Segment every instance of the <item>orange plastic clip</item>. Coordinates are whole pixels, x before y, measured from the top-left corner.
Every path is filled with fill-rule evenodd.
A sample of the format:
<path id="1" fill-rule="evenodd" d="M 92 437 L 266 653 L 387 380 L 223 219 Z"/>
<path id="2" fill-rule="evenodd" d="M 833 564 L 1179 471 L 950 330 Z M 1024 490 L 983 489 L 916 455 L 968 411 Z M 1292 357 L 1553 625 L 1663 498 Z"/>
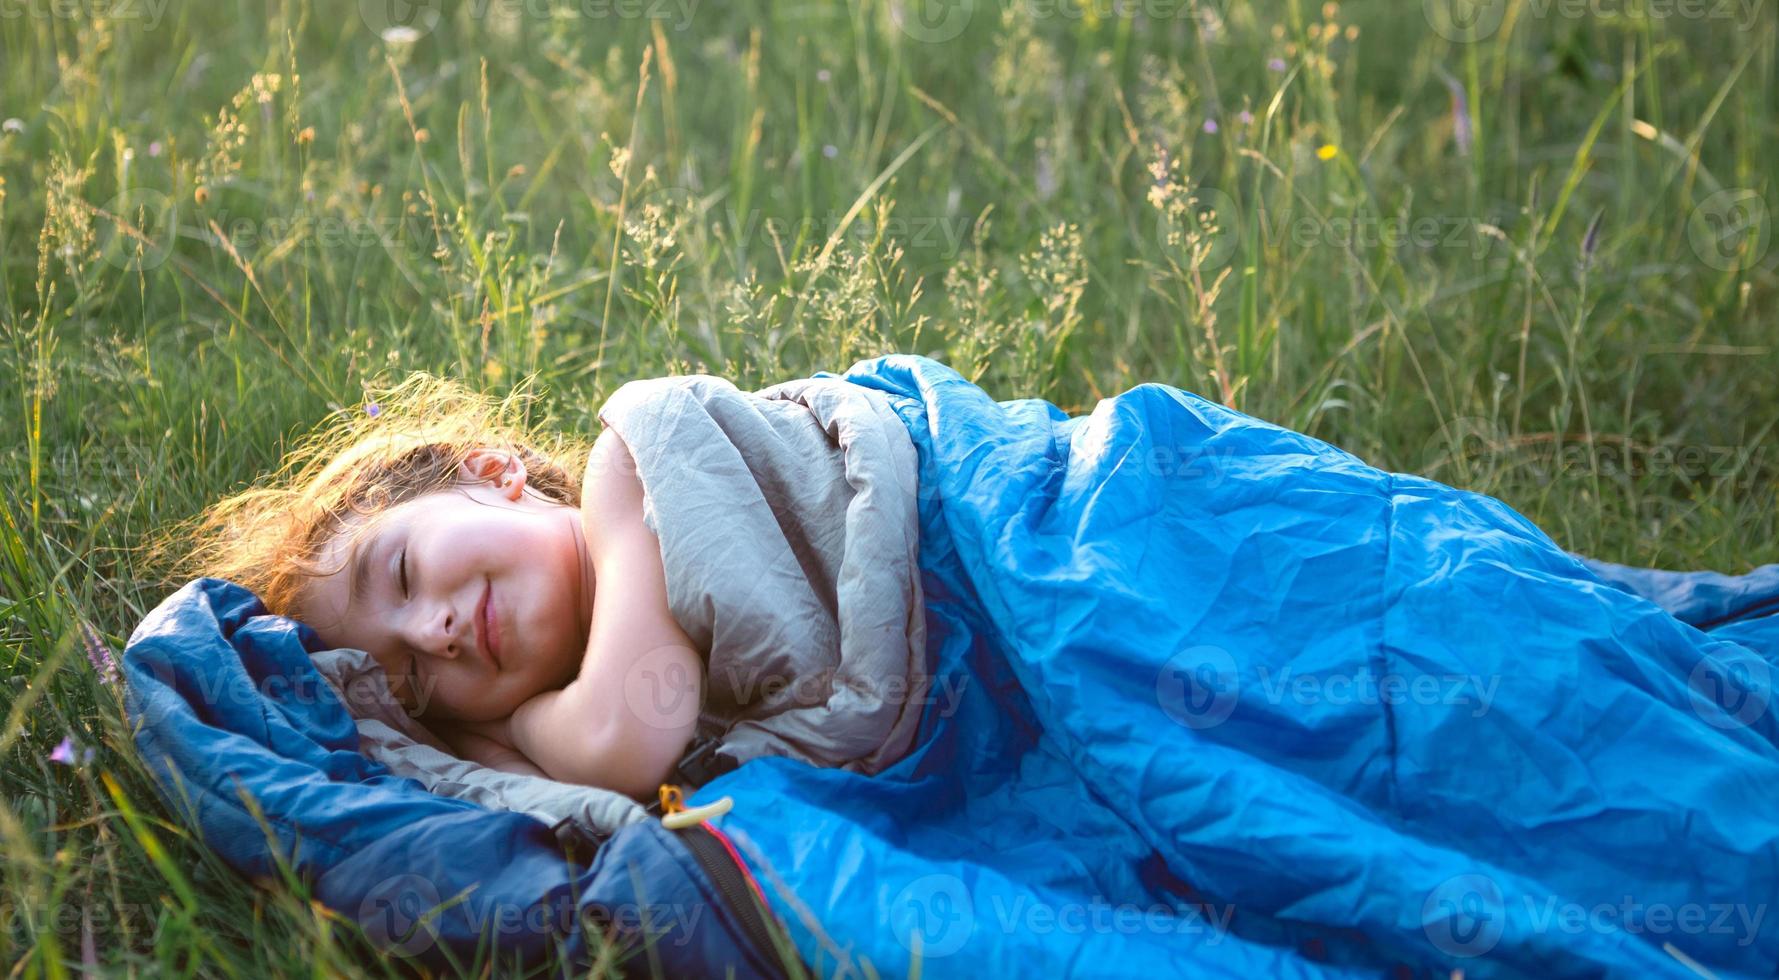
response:
<path id="1" fill-rule="evenodd" d="M 664 783 L 659 785 L 658 794 L 663 815 L 679 812 L 685 809 L 682 790 L 678 785 Z"/>

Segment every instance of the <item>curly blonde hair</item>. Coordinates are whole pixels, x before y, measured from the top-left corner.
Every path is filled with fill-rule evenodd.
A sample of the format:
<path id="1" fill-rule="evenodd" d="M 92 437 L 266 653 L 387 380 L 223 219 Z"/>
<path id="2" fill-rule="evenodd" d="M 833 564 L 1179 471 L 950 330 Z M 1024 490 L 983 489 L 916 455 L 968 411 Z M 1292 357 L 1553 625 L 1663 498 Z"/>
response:
<path id="1" fill-rule="evenodd" d="M 453 380 L 417 371 L 392 388 L 368 388 L 363 405 L 333 413 L 289 450 L 280 468 L 249 489 L 225 497 L 191 518 L 171 525 L 152 537 L 146 548 L 151 566 L 163 569 L 168 581 L 208 576 L 229 580 L 252 590 L 273 614 L 297 617 L 304 582 L 337 571 L 320 563 L 323 547 L 339 532 L 349 535 L 347 554 L 377 526 L 380 514 L 401 503 L 461 484 L 457 468 L 475 448 L 493 448 L 512 453 L 525 463 L 528 488 L 553 501 L 577 508 L 592 441 L 546 432 L 522 420 L 530 396 L 523 382 L 498 402 Z"/>

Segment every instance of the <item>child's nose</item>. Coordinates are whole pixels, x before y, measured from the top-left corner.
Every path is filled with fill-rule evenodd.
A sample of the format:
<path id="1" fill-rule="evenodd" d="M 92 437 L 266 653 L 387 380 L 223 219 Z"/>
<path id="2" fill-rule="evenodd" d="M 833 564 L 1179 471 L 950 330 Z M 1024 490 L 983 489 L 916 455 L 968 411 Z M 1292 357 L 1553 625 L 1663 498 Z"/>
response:
<path id="1" fill-rule="evenodd" d="M 464 653 L 468 638 L 467 621 L 465 617 L 459 616 L 448 605 L 443 614 L 442 632 L 445 651 L 444 656 L 454 658 Z"/>
<path id="2" fill-rule="evenodd" d="M 454 659 L 465 652 L 465 646 L 469 642 L 466 618 L 457 614 L 448 604 L 436 611 L 430 622 L 423 628 L 418 647 L 441 659 Z"/>

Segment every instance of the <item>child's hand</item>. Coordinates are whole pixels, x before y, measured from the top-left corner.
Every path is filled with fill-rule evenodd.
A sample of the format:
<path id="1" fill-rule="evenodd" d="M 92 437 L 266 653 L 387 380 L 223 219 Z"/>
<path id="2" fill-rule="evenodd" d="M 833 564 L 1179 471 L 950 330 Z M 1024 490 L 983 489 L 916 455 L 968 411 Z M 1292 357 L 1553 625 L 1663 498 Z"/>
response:
<path id="1" fill-rule="evenodd" d="M 470 733 L 508 748 L 514 747 L 510 729 L 511 716 L 493 721 L 479 722 L 450 722 L 449 724 L 460 731 Z"/>
<path id="2" fill-rule="evenodd" d="M 544 777 L 548 776 L 511 745 L 509 728 L 510 718 L 495 721 L 474 723 L 460 722 L 435 723 L 434 730 L 458 757 L 502 771 Z"/>

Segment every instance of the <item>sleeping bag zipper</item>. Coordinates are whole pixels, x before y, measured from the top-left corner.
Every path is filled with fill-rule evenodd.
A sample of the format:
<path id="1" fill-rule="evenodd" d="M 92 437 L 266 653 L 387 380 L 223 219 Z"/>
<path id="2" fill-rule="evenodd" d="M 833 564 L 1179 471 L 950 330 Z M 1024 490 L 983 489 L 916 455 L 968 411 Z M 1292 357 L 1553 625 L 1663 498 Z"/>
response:
<path id="1" fill-rule="evenodd" d="M 1731 612 L 1699 624 L 1697 628 L 1704 631 L 1709 631 L 1718 627 L 1779 613 L 1779 594 L 1762 598 Z"/>
<path id="2" fill-rule="evenodd" d="M 739 859 L 706 823 L 701 822 L 676 831 L 706 873 L 724 902 L 733 912 L 744 932 L 765 961 L 781 976 L 785 975 L 778 946 L 774 941 L 771 927 L 767 921 L 763 897 L 757 895 L 744 869 L 737 863 Z"/>

